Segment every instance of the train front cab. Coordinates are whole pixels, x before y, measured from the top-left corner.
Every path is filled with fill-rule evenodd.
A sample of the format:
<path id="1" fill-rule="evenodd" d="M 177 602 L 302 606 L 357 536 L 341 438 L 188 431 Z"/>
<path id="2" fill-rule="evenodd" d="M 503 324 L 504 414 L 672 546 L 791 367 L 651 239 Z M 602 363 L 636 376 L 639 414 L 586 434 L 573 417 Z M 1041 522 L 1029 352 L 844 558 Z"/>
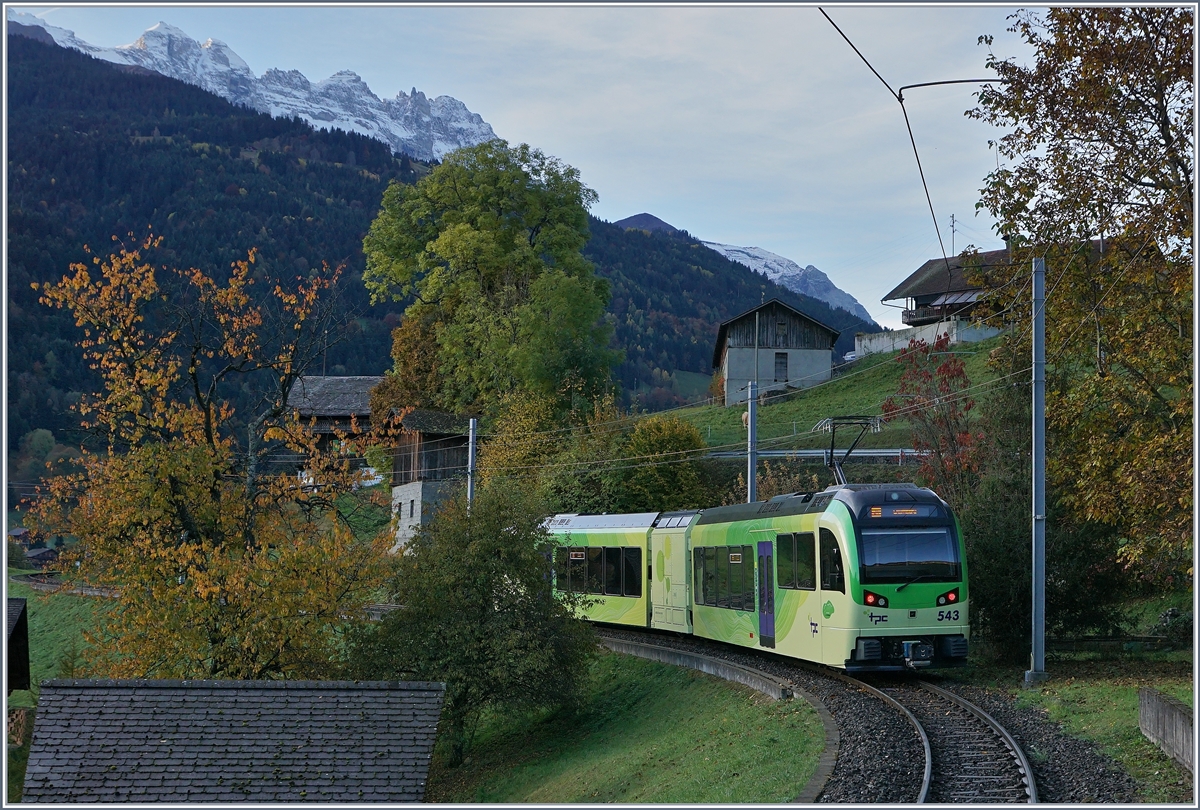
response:
<path id="1" fill-rule="evenodd" d="M 845 592 L 840 600 L 847 608 L 842 622 L 826 622 L 825 662 L 852 671 L 893 671 L 965 665 L 969 634 L 967 578 L 964 548 L 957 522 L 947 505 L 932 491 L 911 485 L 849 485 L 838 488 L 821 518 L 823 543 L 837 539 Z M 828 576 L 832 558 L 822 550 L 822 577 Z M 839 651 L 840 661 L 828 654 L 831 649 Z"/>
<path id="2" fill-rule="evenodd" d="M 631 514 L 599 515 L 562 514 L 549 518 L 545 524 L 549 532 L 561 544 L 555 549 L 554 576 L 556 590 L 588 594 L 591 603 L 582 616 L 594 622 L 641 627 L 650 626 L 650 594 L 648 572 L 649 536 L 659 512 Z"/>

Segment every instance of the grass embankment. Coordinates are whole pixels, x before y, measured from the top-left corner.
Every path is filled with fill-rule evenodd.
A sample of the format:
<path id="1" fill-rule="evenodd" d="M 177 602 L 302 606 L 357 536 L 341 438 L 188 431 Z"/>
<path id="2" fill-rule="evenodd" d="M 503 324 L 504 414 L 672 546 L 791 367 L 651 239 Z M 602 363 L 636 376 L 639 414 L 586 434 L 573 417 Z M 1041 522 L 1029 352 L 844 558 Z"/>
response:
<path id="1" fill-rule="evenodd" d="M 31 682 L 34 687 L 31 691 L 14 691 L 8 698 L 8 708 L 32 708 L 36 705 L 37 686 L 41 681 L 69 674 L 75 660 L 84 647 L 83 630 L 93 624 L 96 611 L 104 609 L 106 600 L 63 593 L 42 593 L 10 580 L 7 584 L 8 597 L 25 598 L 29 640 Z M 31 725 L 22 746 L 8 749 L 8 802 L 20 801 L 32 732 Z M 8 569 L 7 575 L 38 572 Z"/>
<path id="2" fill-rule="evenodd" d="M 1138 723 L 1138 688 L 1153 687 L 1194 707 L 1193 650 L 1138 651 L 1119 649 L 1109 652 L 1080 652 L 1048 654 L 1045 667 L 1051 678 L 1035 689 L 1022 688 L 1025 667 L 978 666 L 952 673 L 950 677 L 1009 692 L 1023 706 L 1044 710 L 1067 734 L 1094 742 L 1103 753 L 1120 764 L 1137 782 L 1143 802 L 1192 803 L 1193 797 L 1192 778 L 1142 735 Z M 1170 607 L 1191 608 L 1191 594 L 1180 593 L 1128 603 L 1125 611 L 1134 634 L 1148 634 L 1161 612 Z"/>
<path id="3" fill-rule="evenodd" d="M 71 666 L 84 649 L 83 630 L 93 626 L 96 612 L 103 609 L 109 601 L 98 597 L 85 597 L 63 593 L 47 593 L 35 591 L 26 585 L 9 580 L 7 593 L 9 597 L 25 598 L 29 637 L 31 682 L 34 686 L 34 692 L 17 691 L 10 695 L 8 705 L 12 707 L 32 707 L 35 702 L 37 685 L 43 680 L 70 674 Z M 9 569 L 8 574 L 41 573 Z"/>
<path id="4" fill-rule="evenodd" d="M 813 774 L 823 747 L 823 727 L 814 710 L 802 699 L 778 702 L 745 688 L 695 671 L 605 652 L 593 664 L 588 695 L 578 713 L 519 719 L 492 718 L 482 727 L 466 762 L 455 770 L 444 767 L 436 753 L 430 775 L 427 801 L 447 802 L 531 803 L 775 803 L 793 801 Z"/>
<path id="5" fill-rule="evenodd" d="M 830 381 L 817 386 L 768 399 L 758 412 L 758 436 L 761 449 L 821 449 L 829 447 L 828 433 L 811 433 L 812 426 L 831 416 L 854 415 L 880 416 L 884 400 L 897 391 L 902 369 L 896 358 L 898 353 L 868 355 L 848 366 Z M 745 431 L 741 422 L 744 406 L 726 408 L 714 405 L 678 410 L 679 416 L 697 426 L 709 447 L 745 443 Z M 987 366 L 988 354 L 1001 340 L 997 337 L 979 343 L 959 345 L 951 348 L 964 361 L 966 373 L 973 387 L 995 379 L 995 374 Z M 881 433 L 865 435 L 860 443 L 863 448 L 911 447 L 911 432 L 907 422 L 900 420 L 884 426 Z M 988 396 L 986 387 L 970 392 L 977 402 Z M 839 435 L 839 445 L 844 448 L 854 437 L 848 434 L 845 440 Z"/>

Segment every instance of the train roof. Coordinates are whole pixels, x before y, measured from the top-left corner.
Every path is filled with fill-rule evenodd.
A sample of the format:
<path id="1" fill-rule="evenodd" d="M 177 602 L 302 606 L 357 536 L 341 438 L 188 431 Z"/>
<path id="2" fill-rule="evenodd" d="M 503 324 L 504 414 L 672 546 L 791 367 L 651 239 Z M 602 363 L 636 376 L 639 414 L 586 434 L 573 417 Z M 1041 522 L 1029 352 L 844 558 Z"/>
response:
<path id="1" fill-rule="evenodd" d="M 553 532 L 567 530 L 638 529 L 648 529 L 653 526 L 660 513 L 656 512 L 644 512 L 646 513 L 589 515 L 569 514 L 561 514 L 548 518 L 544 524 L 547 529 Z"/>
<path id="2" fill-rule="evenodd" d="M 883 484 L 851 484 L 831 486 L 821 492 L 799 492 L 780 495 L 767 500 L 703 510 L 697 525 L 722 523 L 792 515 L 824 511 L 832 500 L 836 499 L 856 505 L 867 503 L 882 503 L 888 492 L 903 492 L 905 500 L 940 500 L 936 494 L 913 483 L 887 483 Z"/>
<path id="3" fill-rule="evenodd" d="M 686 528 L 691 522 L 694 516 L 700 512 L 700 510 L 684 510 L 680 511 L 670 512 L 660 514 L 654 524 L 655 528 L 665 529 L 670 528 Z"/>

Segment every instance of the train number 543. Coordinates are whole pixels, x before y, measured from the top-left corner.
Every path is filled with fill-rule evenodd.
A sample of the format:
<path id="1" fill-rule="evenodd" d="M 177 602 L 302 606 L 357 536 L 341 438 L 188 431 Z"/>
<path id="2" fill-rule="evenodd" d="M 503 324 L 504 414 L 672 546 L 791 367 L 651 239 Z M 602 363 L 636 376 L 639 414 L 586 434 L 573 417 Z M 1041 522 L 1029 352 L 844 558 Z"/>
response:
<path id="1" fill-rule="evenodd" d="M 960 614 L 959 610 L 955 609 L 953 610 L 939 610 L 937 616 L 938 621 L 960 621 Z"/>

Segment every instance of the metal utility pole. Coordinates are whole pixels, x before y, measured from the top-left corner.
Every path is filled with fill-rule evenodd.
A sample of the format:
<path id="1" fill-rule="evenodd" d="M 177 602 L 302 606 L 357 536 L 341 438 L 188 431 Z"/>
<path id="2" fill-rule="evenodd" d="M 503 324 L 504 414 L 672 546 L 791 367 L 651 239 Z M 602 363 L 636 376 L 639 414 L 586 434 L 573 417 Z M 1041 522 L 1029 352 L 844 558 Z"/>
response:
<path id="1" fill-rule="evenodd" d="M 467 471 L 467 497 L 468 509 L 472 503 L 474 492 L 475 461 L 476 451 L 477 418 L 470 418 L 469 425 L 468 460 Z"/>
<path id="2" fill-rule="evenodd" d="M 1045 537 L 1046 519 L 1045 484 L 1045 266 L 1043 258 L 1034 258 L 1032 268 L 1033 309 L 1032 364 L 1032 590 L 1032 638 L 1031 669 L 1025 673 L 1025 684 L 1029 686 L 1046 679 L 1048 675 L 1045 671 Z"/>
<path id="3" fill-rule="evenodd" d="M 747 503 L 753 503 L 757 500 L 756 483 L 757 451 L 756 447 L 757 395 L 757 385 L 756 381 L 750 381 L 748 387 L 748 436 L 747 453 L 748 457 L 747 466 Z"/>
<path id="4" fill-rule="evenodd" d="M 755 345 L 754 364 L 755 364 L 754 379 L 755 384 L 757 385 L 759 378 L 759 318 L 760 312 L 755 312 Z"/>

